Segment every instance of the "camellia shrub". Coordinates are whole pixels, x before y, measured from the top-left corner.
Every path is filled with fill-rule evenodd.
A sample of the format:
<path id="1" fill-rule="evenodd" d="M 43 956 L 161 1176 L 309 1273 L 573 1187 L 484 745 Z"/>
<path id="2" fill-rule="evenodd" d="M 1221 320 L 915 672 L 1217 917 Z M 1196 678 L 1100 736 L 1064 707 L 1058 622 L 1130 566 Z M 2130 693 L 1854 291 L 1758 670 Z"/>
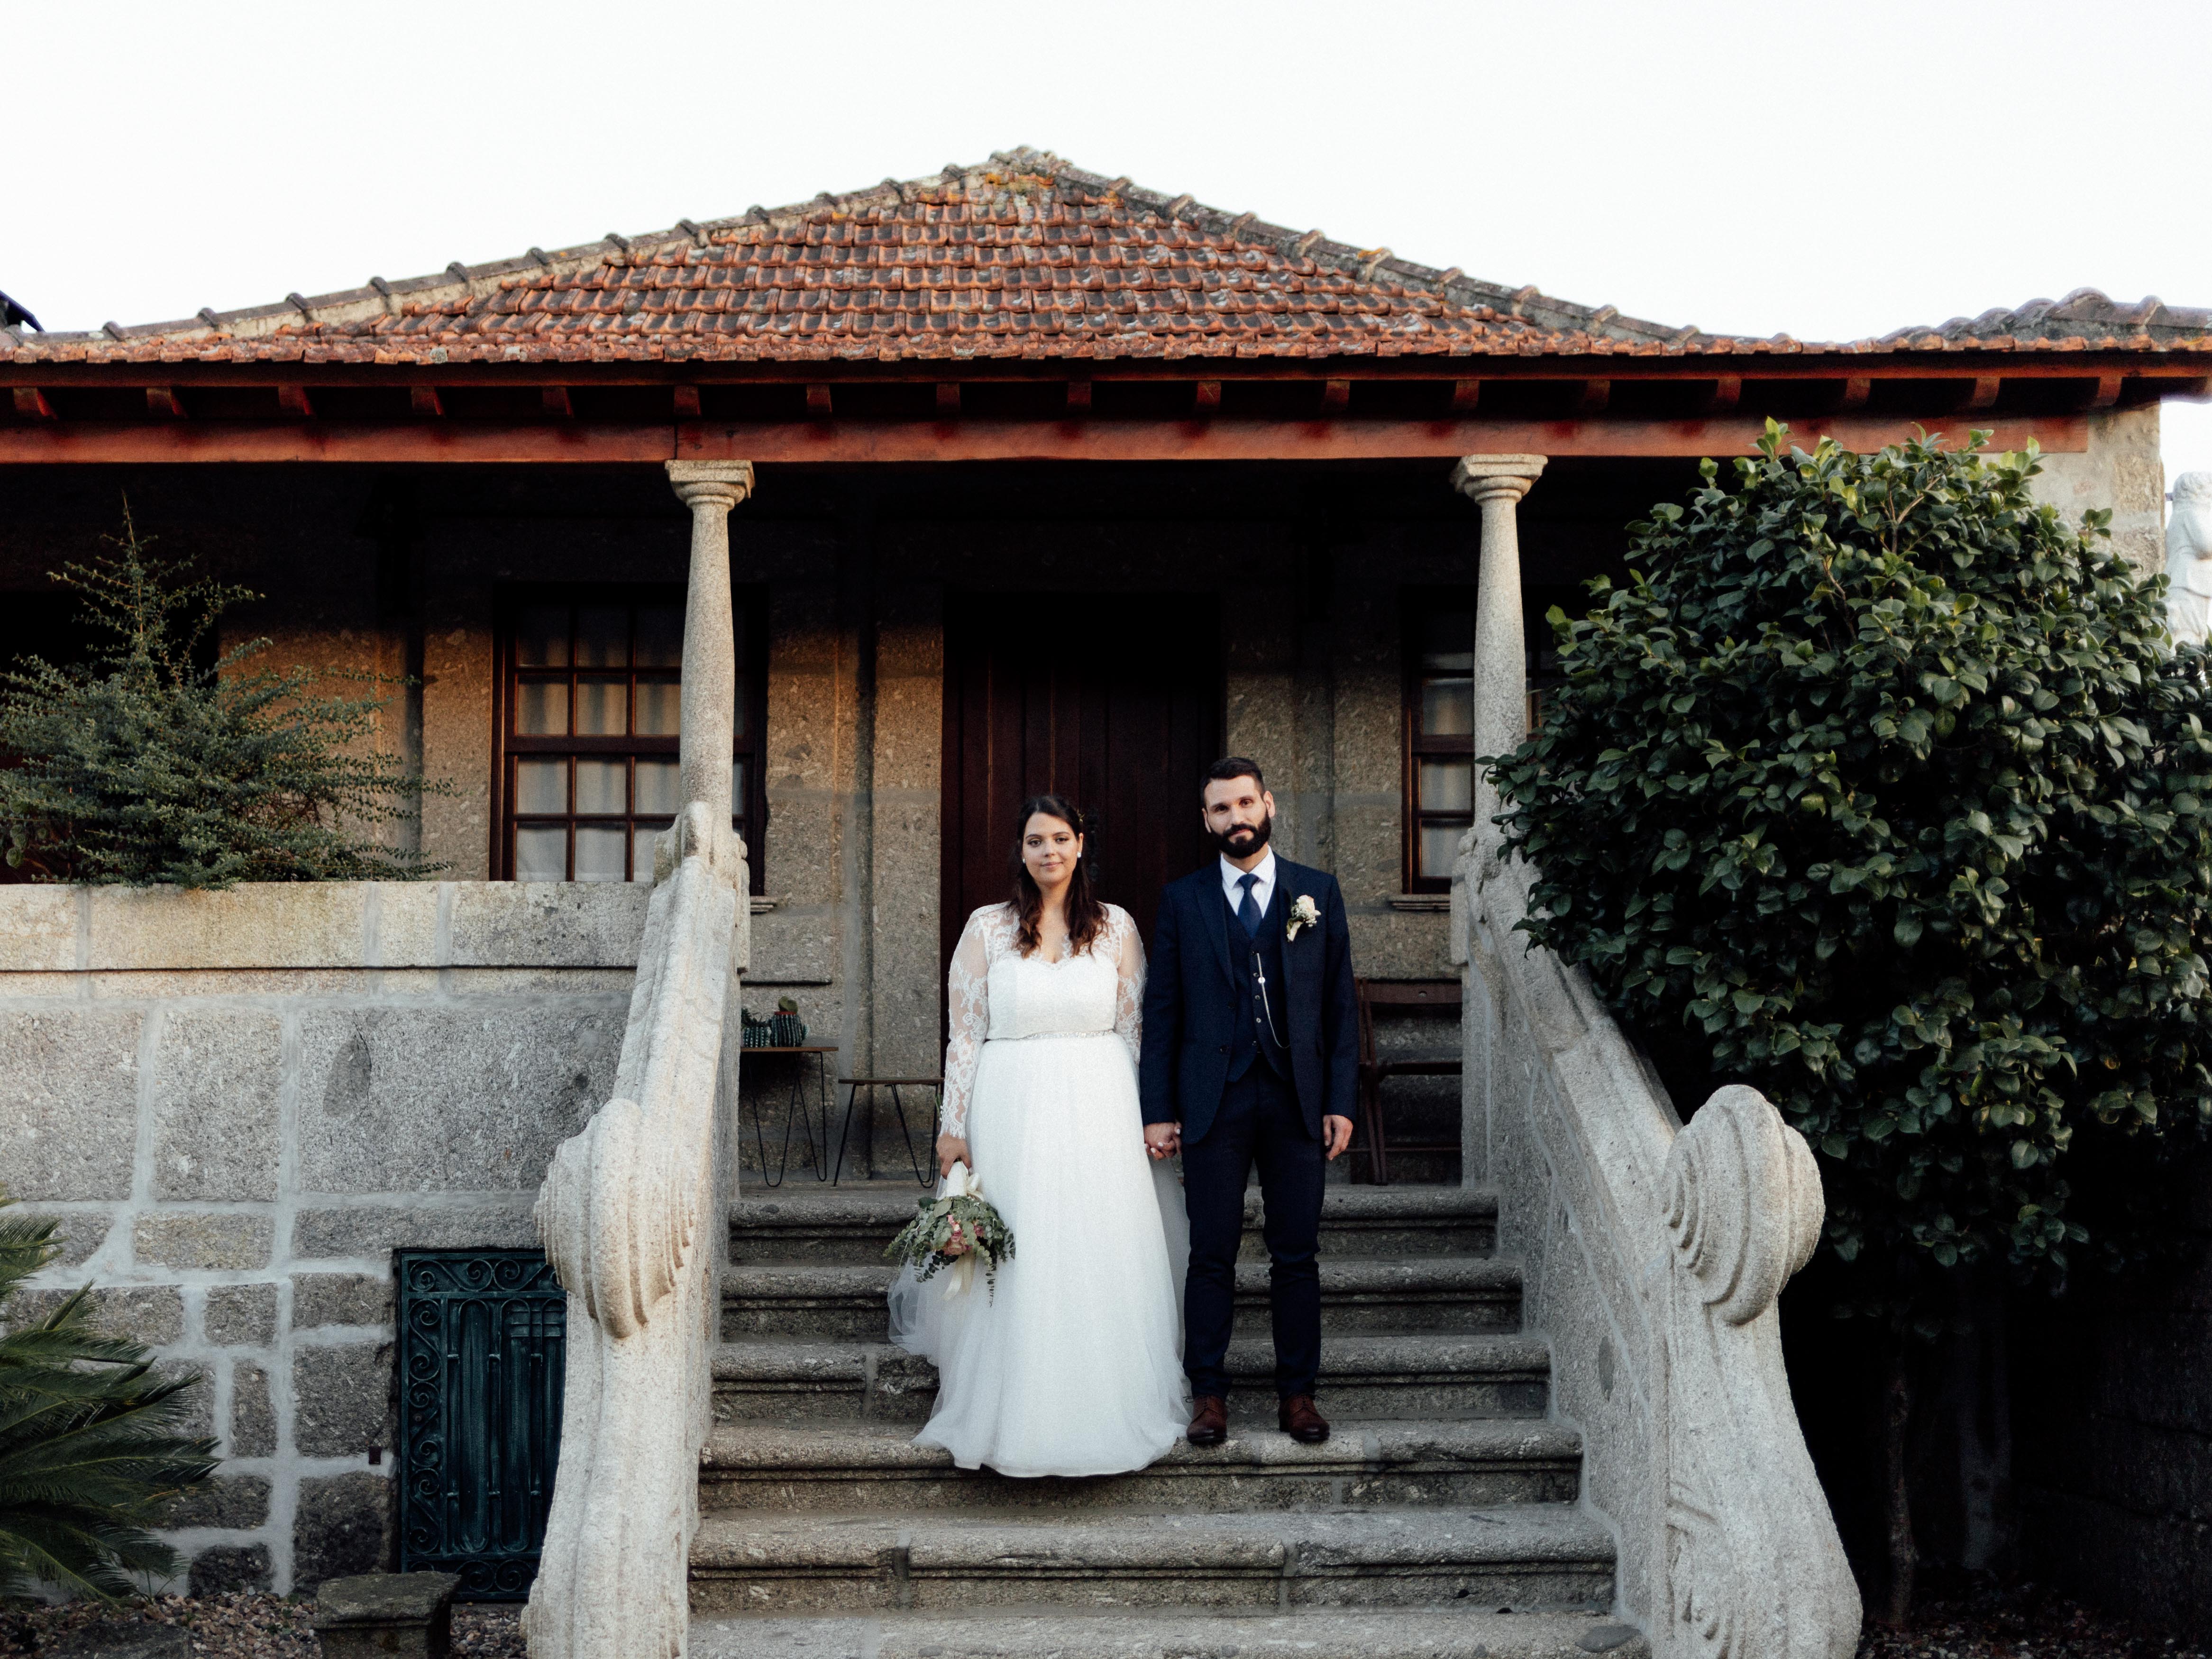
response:
<path id="1" fill-rule="evenodd" d="M 247 589 L 191 579 L 180 565 L 153 557 L 126 514 L 114 556 L 66 565 L 54 579 L 78 592 L 95 642 L 89 661 L 64 666 L 27 657 L 0 674 L 0 835 L 8 864 L 33 880 L 224 887 L 239 881 L 413 878 L 443 868 L 373 840 L 377 825 L 412 817 L 414 795 L 442 792 L 373 746 L 380 702 L 312 695 L 316 677 L 303 669 L 276 672 L 248 666 L 270 642 L 252 639 L 213 661 L 202 648 L 226 607 L 258 597 Z"/>
<path id="2" fill-rule="evenodd" d="M 1817 1150 L 1828 1197 L 1827 1238 L 1866 1306 L 1908 1321 L 1940 1269 L 1991 1259 L 2062 1276 L 2089 1245 L 2124 1246 L 2126 1201 L 2085 1202 L 2082 1168 L 2145 1166 L 2149 1138 L 2212 1121 L 2205 949 L 2212 871 L 2212 704 L 2203 653 L 2166 641 L 2162 579 L 2140 580 L 2108 549 L 2107 514 L 2071 527 L 2029 494 L 2036 454 L 1990 456 L 1923 440 L 1870 453 L 1783 451 L 1786 430 L 1771 423 L 1759 458 L 1703 466 L 1703 487 L 1632 527 L 1627 584 L 1594 583 L 1599 608 L 1581 621 L 1551 613 L 1565 679 L 1536 734 L 1496 765 L 1508 843 L 1534 866 L 1533 937 L 1581 966 L 1692 1105 L 1717 1081 L 1759 1087 Z"/>

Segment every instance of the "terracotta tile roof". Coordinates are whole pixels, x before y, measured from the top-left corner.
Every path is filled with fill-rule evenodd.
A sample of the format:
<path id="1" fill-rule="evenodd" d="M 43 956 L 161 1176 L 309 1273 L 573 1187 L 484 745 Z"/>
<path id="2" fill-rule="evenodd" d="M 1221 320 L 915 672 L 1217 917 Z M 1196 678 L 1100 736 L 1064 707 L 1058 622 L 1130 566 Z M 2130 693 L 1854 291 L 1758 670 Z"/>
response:
<path id="1" fill-rule="evenodd" d="M 361 363 L 1198 359 L 1596 356 L 2212 349 L 2212 312 L 2169 309 L 2154 299 L 2122 307 L 2094 291 L 1845 345 L 1753 339 L 1667 326 L 1396 259 L 1387 249 L 1360 249 L 1079 171 L 1049 154 L 1021 149 L 981 166 L 727 220 L 508 260 L 342 294 L 168 323 L 74 335 L 0 334 L 0 362 Z"/>

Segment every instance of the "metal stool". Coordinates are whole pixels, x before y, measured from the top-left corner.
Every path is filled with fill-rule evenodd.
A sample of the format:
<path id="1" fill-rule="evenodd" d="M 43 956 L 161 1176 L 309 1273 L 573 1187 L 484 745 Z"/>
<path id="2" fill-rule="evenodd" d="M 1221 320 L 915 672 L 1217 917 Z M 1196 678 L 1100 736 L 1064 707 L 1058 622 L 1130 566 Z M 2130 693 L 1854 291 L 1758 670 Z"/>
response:
<path id="1" fill-rule="evenodd" d="M 919 1185 L 929 1187 L 934 1179 L 916 1154 L 900 1094 L 902 1087 L 926 1087 L 941 1095 L 941 1078 L 838 1078 L 838 1085 L 848 1086 L 849 1091 L 831 1184 L 838 1183 L 859 1090 L 862 1087 L 889 1087 L 911 1166 Z M 930 1123 L 933 1128 L 935 1120 L 934 1105 Z"/>

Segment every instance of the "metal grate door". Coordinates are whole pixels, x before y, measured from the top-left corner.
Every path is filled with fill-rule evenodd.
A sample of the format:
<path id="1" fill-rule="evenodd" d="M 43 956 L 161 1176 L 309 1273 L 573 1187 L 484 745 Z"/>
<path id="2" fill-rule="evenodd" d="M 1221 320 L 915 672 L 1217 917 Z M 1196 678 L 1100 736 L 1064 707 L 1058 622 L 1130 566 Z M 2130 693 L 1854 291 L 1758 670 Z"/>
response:
<path id="1" fill-rule="evenodd" d="M 399 1251 L 399 1571 L 439 1571 L 459 1575 L 459 1597 L 470 1601 L 518 1601 L 526 1597 L 538 1565 L 556 1468 L 563 1394 L 566 1298 L 542 1252 L 520 1250 Z"/>

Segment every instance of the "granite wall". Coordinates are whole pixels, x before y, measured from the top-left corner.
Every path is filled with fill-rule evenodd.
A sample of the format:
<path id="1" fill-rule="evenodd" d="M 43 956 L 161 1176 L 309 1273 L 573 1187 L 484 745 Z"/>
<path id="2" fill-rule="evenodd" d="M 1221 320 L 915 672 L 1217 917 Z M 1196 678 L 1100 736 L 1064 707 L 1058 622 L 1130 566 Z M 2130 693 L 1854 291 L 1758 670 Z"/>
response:
<path id="1" fill-rule="evenodd" d="M 88 1283 L 102 1323 L 152 1346 L 162 1366 L 204 1378 L 191 1395 L 198 1431 L 216 1436 L 224 1463 L 213 1482 L 176 1504 L 167 1519 L 197 1588 L 295 1588 L 392 1563 L 393 1250 L 535 1245 L 530 1208 L 552 1152 L 609 1097 L 650 889 L 641 887 L 425 882 L 244 886 L 223 891 L 0 887 L 0 1181 L 29 1212 L 59 1219 L 64 1250 L 15 1313 L 36 1313 Z"/>

